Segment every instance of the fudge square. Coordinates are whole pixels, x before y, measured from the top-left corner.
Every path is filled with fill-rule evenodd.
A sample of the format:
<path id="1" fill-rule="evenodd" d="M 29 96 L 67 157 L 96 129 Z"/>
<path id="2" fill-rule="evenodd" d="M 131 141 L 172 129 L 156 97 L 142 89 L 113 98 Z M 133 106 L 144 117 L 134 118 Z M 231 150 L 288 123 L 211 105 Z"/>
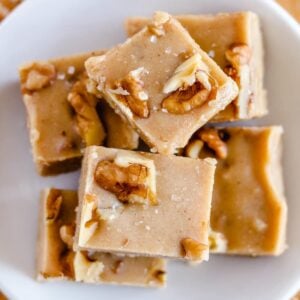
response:
<path id="1" fill-rule="evenodd" d="M 177 148 L 184 147 L 193 133 L 215 115 L 229 104 L 237 96 L 238 88 L 234 81 L 223 72 L 217 65 L 193 40 L 179 22 L 166 13 L 158 12 L 148 26 L 121 45 L 109 51 L 104 55 L 88 59 L 85 64 L 89 78 L 93 80 L 98 89 L 116 112 L 124 116 L 127 120 L 137 131 L 142 139 L 152 148 L 152 152 L 156 152 L 168 154 L 175 153 Z"/>
<path id="2" fill-rule="evenodd" d="M 87 78 L 84 69 L 84 61 L 90 56 L 105 53 L 101 51 L 59 58 L 47 61 L 35 61 L 22 65 L 19 70 L 22 93 L 27 112 L 28 125 L 30 133 L 30 138 L 34 160 L 38 170 L 41 175 L 49 175 L 73 170 L 79 167 L 82 155 L 81 151 L 85 146 L 102 144 L 105 137 L 104 129 L 96 111 L 97 98 L 87 92 L 86 87 Z"/>
<path id="3" fill-rule="evenodd" d="M 79 205 L 74 245 L 76 249 L 123 253 L 137 255 L 166 257 L 199 261 L 208 259 L 208 232 L 212 190 L 214 178 L 215 160 L 198 160 L 168 155 L 146 153 L 92 146 L 85 150 L 79 190 Z"/>
<path id="4" fill-rule="evenodd" d="M 287 212 L 287 207 L 284 194 L 281 163 L 281 138 L 283 130 L 278 126 L 265 127 L 217 128 L 208 128 L 200 130 L 189 144 L 185 150 L 185 155 L 195 158 L 213 157 L 218 159 L 215 178 L 211 214 L 210 251 L 214 252 L 245 255 L 279 255 L 286 249 L 285 239 Z"/>
<path id="5" fill-rule="evenodd" d="M 76 215 L 75 210 L 78 204 L 78 200 L 77 191 L 65 190 L 51 188 L 43 190 L 40 205 L 38 250 L 37 253 L 37 266 L 38 280 L 44 281 L 55 280 L 67 280 L 99 284 L 99 283 L 146 286 L 160 286 L 164 285 L 166 276 L 165 261 L 159 258 L 118 256 L 113 254 L 97 252 L 73 251 L 73 236 L 75 228 L 75 223 Z"/>
<path id="6" fill-rule="evenodd" d="M 251 12 L 237 12 L 233 13 L 224 13 L 213 15 L 186 15 L 176 16 L 176 18 L 187 30 L 193 39 L 199 44 L 202 49 L 208 53 L 225 72 L 235 80 L 239 87 L 239 96 L 222 111 L 213 118 L 213 121 L 230 121 L 244 119 L 249 119 L 267 114 L 266 94 L 263 85 L 263 75 L 264 71 L 263 62 L 263 52 L 262 37 L 259 19 L 257 15 Z M 149 19 L 141 17 L 133 17 L 128 19 L 125 24 L 126 30 L 129 36 L 131 36 L 139 31 L 149 23 Z"/>

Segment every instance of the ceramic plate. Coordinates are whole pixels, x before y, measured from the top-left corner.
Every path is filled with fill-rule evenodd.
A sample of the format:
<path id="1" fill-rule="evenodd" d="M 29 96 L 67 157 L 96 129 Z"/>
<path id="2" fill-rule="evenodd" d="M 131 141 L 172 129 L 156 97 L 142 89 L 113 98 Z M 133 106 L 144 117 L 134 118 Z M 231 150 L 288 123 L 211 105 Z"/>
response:
<path id="1" fill-rule="evenodd" d="M 90 0 L 38 1 L 28 0 L 0 25 L 0 278 L 0 288 L 16 299 L 126 299 L 252 299 L 274 300 L 287 299 L 300 287 L 300 203 L 299 199 L 300 191 L 300 151 L 299 131 L 300 127 L 300 83 L 299 79 L 300 61 L 300 34 L 298 26 L 289 16 L 272 1 L 186 0 Z M 42 178 L 37 175 L 32 159 L 26 126 L 25 113 L 19 90 L 17 68 L 23 62 L 34 59 L 42 59 L 109 47 L 124 40 L 123 22 L 125 17 L 137 15 L 151 15 L 154 10 L 164 10 L 174 14 L 193 13 L 212 13 L 230 11 L 252 10 L 261 16 L 266 52 L 266 84 L 268 95 L 270 112 L 269 116 L 253 123 L 266 124 L 282 124 L 285 130 L 284 143 L 284 168 L 287 198 L 289 207 L 288 238 L 289 249 L 279 258 L 250 258 L 219 256 L 212 255 L 209 262 L 196 267 L 191 267 L 183 263 L 171 262 L 168 268 L 168 286 L 164 289 L 149 289 L 109 286 L 95 286 L 62 282 L 58 283 L 39 283 L 35 281 L 35 247 L 37 231 L 38 205 L 39 193 L 42 188 L 50 186 L 61 188 L 76 188 L 79 174 L 77 172 L 56 177 Z"/>

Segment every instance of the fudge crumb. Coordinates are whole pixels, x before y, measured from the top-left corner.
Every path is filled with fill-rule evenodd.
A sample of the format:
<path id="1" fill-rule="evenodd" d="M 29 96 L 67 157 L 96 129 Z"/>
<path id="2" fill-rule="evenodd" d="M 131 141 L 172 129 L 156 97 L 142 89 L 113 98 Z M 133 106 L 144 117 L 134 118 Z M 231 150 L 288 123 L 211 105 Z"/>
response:
<path id="1" fill-rule="evenodd" d="M 150 226 L 146 225 L 145 228 L 147 231 L 150 231 L 151 227 L 150 229 Z"/>
<path id="2" fill-rule="evenodd" d="M 74 66 L 69 66 L 67 72 L 69 75 L 73 75 L 74 74 L 76 69 L 75 68 Z"/>
<path id="3" fill-rule="evenodd" d="M 147 101 L 149 98 L 147 93 L 143 91 L 142 91 L 138 93 L 138 96 L 141 101 Z"/>
<path id="4" fill-rule="evenodd" d="M 64 80 L 66 76 L 65 77 L 65 73 L 58 73 L 57 75 L 57 79 L 60 80 Z"/>
<path id="5" fill-rule="evenodd" d="M 171 52 L 171 48 L 169 47 L 168 46 L 165 50 L 166 55 L 167 54 L 170 54 Z"/>
<path id="6" fill-rule="evenodd" d="M 160 110 L 164 113 L 168 113 L 167 109 L 163 108 Z"/>
<path id="7" fill-rule="evenodd" d="M 151 35 L 150 38 L 150 42 L 153 43 L 157 43 L 157 37 L 155 35 Z"/>
<path id="8" fill-rule="evenodd" d="M 150 149 L 150 152 L 153 153 L 157 153 L 158 151 L 156 147 L 154 147 Z"/>
<path id="9" fill-rule="evenodd" d="M 216 57 L 215 56 L 215 51 L 214 50 L 210 50 L 208 53 L 208 55 L 212 58 Z"/>

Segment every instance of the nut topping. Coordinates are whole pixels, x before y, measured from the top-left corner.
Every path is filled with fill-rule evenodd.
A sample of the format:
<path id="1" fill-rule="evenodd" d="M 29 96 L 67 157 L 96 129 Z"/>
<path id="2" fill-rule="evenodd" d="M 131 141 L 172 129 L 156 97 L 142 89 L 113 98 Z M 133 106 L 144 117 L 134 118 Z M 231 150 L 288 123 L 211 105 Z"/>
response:
<path id="1" fill-rule="evenodd" d="M 200 243 L 195 240 L 191 238 L 184 238 L 181 242 L 184 252 L 186 258 L 193 260 L 198 260 L 202 258 L 204 253 L 207 252 L 208 248 L 208 246 Z"/>
<path id="2" fill-rule="evenodd" d="M 226 58 L 237 71 L 241 66 L 249 63 L 251 56 L 251 51 L 248 45 L 244 44 L 233 44 L 225 53 Z"/>
<path id="3" fill-rule="evenodd" d="M 193 140 L 186 146 L 185 150 L 185 154 L 187 157 L 194 158 L 199 158 L 199 156 L 204 144 L 203 141 L 196 139 L 198 140 Z"/>
<path id="4" fill-rule="evenodd" d="M 210 228 L 209 237 L 209 250 L 215 253 L 225 253 L 227 249 L 227 241 L 225 237 L 222 233 L 214 231 L 211 229 Z"/>
<path id="5" fill-rule="evenodd" d="M 75 225 L 73 224 L 69 225 L 65 225 L 61 226 L 59 232 L 61 240 L 67 245 L 69 249 L 72 249 L 73 247 L 73 237 L 75 233 Z"/>
<path id="6" fill-rule="evenodd" d="M 33 62 L 21 68 L 20 73 L 21 87 L 22 93 L 28 93 L 32 92 L 37 91 L 50 85 L 51 81 L 55 79 L 56 73 L 54 65 L 50 64 L 51 63 L 37 62 Z"/>
<path id="7" fill-rule="evenodd" d="M 114 162 L 108 160 L 104 160 L 99 162 L 95 170 L 95 175 L 94 173 L 95 180 L 102 188 L 111 192 L 115 194 L 119 201 L 124 203 L 139 204 L 145 204 L 149 202 L 152 206 L 156 204 L 156 199 L 152 192 L 147 185 L 148 169 L 146 166 L 138 163 L 132 163 L 125 167 L 119 166 Z"/>
<path id="8" fill-rule="evenodd" d="M 217 157 L 217 158 L 224 159 L 227 157 L 227 148 L 226 144 L 220 137 L 217 129 L 211 128 L 206 128 L 199 131 L 198 135 L 203 142 L 205 142 L 208 147 L 214 151 Z"/>
<path id="9" fill-rule="evenodd" d="M 88 283 L 96 283 L 100 281 L 101 279 L 101 274 L 103 273 L 104 269 L 104 264 L 100 261 L 92 261 L 88 259 L 84 252 L 79 252 L 79 251 L 75 253 L 74 264 L 75 281 L 80 281 Z"/>
<path id="10" fill-rule="evenodd" d="M 84 77 L 82 80 L 78 80 L 72 87 L 71 91 L 68 95 L 67 99 L 75 111 L 76 113 L 76 121 L 79 134 L 82 138 L 86 146 L 95 145 L 100 145 L 104 137 L 103 127 L 96 111 L 96 107 L 97 101 L 96 97 L 88 93 L 86 88 L 85 79 Z"/>
<path id="11" fill-rule="evenodd" d="M 170 17 L 169 15 L 163 12 L 156 12 L 153 18 L 153 22 L 147 26 L 150 33 L 158 37 L 165 35 L 165 31 L 163 25 L 169 21 Z"/>
<path id="12" fill-rule="evenodd" d="M 162 108 L 167 110 L 168 112 L 176 114 L 184 114 L 200 106 L 207 101 L 213 88 L 210 79 L 208 67 L 204 63 L 199 53 L 192 56 L 180 65 L 175 71 L 173 76 L 168 80 L 163 89 L 164 94 L 171 93 L 162 102 Z"/>
<path id="13" fill-rule="evenodd" d="M 61 194 L 57 194 L 59 195 L 48 196 L 50 197 L 47 200 L 47 220 L 50 221 L 55 221 L 58 216 L 62 202 L 63 199 Z"/>
<path id="14" fill-rule="evenodd" d="M 107 89 L 107 91 L 112 97 L 116 98 L 127 106 L 128 106 L 132 113 L 141 118 L 148 118 L 150 113 L 148 102 L 148 96 L 144 89 L 144 84 L 140 77 L 145 70 L 142 68 L 138 68 L 138 69 L 131 71 L 127 76 L 122 79 L 117 81 L 113 87 L 113 89 Z"/>

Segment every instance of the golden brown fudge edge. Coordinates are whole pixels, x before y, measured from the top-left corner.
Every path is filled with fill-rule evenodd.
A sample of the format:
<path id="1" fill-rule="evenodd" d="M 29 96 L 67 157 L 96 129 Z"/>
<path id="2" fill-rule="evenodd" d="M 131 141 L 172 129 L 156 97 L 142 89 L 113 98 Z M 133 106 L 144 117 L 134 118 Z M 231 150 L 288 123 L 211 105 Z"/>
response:
<path id="1" fill-rule="evenodd" d="M 227 151 L 226 138 L 232 136 L 240 134 L 238 133 L 257 135 L 260 140 L 258 146 L 263 147 L 257 159 L 259 161 L 263 160 L 260 171 L 254 170 L 254 176 L 259 176 L 257 180 L 261 183 L 263 193 L 265 193 L 264 202 L 275 213 L 274 218 L 267 223 L 271 228 L 267 236 L 263 237 L 260 245 L 258 245 L 256 250 L 249 248 L 242 248 L 231 246 L 231 248 L 227 245 L 228 241 L 234 242 L 235 238 L 227 235 L 220 231 L 211 224 L 210 240 L 211 244 L 210 252 L 224 254 L 257 256 L 272 255 L 281 255 L 286 248 L 286 236 L 287 206 L 284 191 L 281 161 L 282 143 L 282 134 L 283 130 L 281 126 L 271 126 L 269 127 L 236 127 L 232 128 L 220 127 L 216 127 L 212 128 L 214 132 L 218 132 L 220 137 L 224 137 L 224 142 L 221 141 L 213 143 L 212 138 L 209 147 L 210 151 L 217 151 L 214 155 L 222 155 L 222 149 Z M 215 199 L 220 199 L 220 194 L 225 193 L 225 186 L 219 181 L 222 176 L 222 170 L 226 170 L 226 166 L 230 163 L 224 158 L 218 158 L 222 160 L 217 163 L 215 186 L 215 193 L 218 191 Z M 185 155 L 196 157 L 203 151 L 205 152 L 199 157 L 206 157 L 208 152 L 203 146 L 203 142 L 196 137 L 185 150 Z M 211 221 L 214 220 L 214 213 L 218 212 L 213 196 Z M 258 222 L 258 226 L 265 226 Z M 204 142 L 204 146 L 207 147 L 207 142 Z M 199 147 L 199 140 L 201 142 Z"/>
<path id="2" fill-rule="evenodd" d="M 37 279 L 40 281 L 58 281 L 62 280 L 81 281 L 88 283 L 133 285 L 147 287 L 160 287 L 165 285 L 166 269 L 166 261 L 158 258 L 132 257 L 119 257 L 105 253 L 95 253 L 93 259 L 108 268 L 115 269 L 111 271 L 104 271 L 101 279 L 95 281 L 95 278 L 88 278 L 86 273 L 87 269 L 83 271 L 79 270 L 76 276 L 73 270 L 62 265 L 60 260 L 57 260 L 57 251 L 61 253 L 60 255 L 66 251 L 66 246 L 60 237 L 61 226 L 68 225 L 75 219 L 75 208 L 78 203 L 76 191 L 49 188 L 42 191 L 40 201 L 39 224 L 37 247 Z M 53 223 L 47 219 L 49 211 L 49 205 L 48 201 L 53 195 L 54 197 L 62 195 L 61 204 Z M 94 263 L 85 257 L 84 252 L 73 252 L 69 258 L 76 261 L 77 264 L 82 264 L 88 267 Z M 134 273 L 121 274 L 126 267 L 133 268 L 142 275 L 140 280 L 134 277 Z M 56 240 L 57 244 L 53 245 L 49 239 L 49 236 Z M 49 265 L 49 259 L 55 260 Z M 143 271 L 148 270 L 148 275 Z M 51 210 L 56 206 L 50 206 Z M 76 280 L 74 276 L 80 277 Z M 129 278 L 123 278 L 127 276 L 128 274 Z"/>

